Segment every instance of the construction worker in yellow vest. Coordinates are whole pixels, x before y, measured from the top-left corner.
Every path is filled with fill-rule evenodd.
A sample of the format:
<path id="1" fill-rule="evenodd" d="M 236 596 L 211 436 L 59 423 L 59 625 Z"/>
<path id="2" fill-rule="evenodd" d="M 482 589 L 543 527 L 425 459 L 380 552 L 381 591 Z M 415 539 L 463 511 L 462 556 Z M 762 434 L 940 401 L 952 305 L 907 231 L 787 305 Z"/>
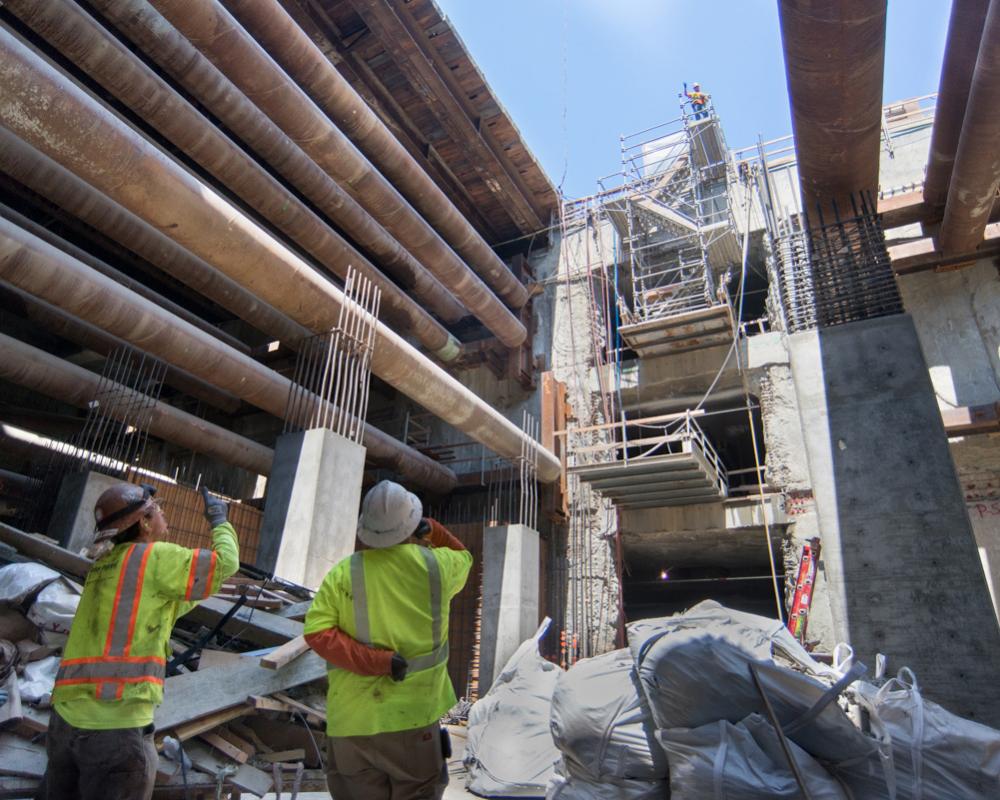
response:
<path id="1" fill-rule="evenodd" d="M 709 96 L 702 92 L 698 82 L 692 83 L 692 91 L 688 91 L 686 81 L 684 84 L 684 93 L 690 103 L 694 120 L 699 120 L 708 116 L 707 107 Z"/>
<path id="2" fill-rule="evenodd" d="M 310 646 L 330 663 L 327 723 L 327 784 L 335 800 L 412 800 L 441 797 L 448 782 L 446 759 L 450 754 L 446 733 L 439 727 L 439 719 L 457 700 L 447 671 L 449 611 L 450 600 L 464 587 L 472 564 L 472 555 L 441 523 L 424 518 L 421 500 L 397 483 L 382 481 L 370 490 L 363 501 L 357 537 L 368 547 L 337 563 L 326 576 L 305 618 L 304 635 Z"/>
<path id="3" fill-rule="evenodd" d="M 38 795 L 43 800 L 135 800 L 152 797 L 158 757 L 153 743 L 153 717 L 156 706 L 162 701 L 166 660 L 170 652 L 169 638 L 176 619 L 219 589 L 223 580 L 237 571 L 239 564 L 238 543 L 234 529 L 227 521 L 227 504 L 202 489 L 206 517 L 212 529 L 212 549 L 190 549 L 160 540 L 169 528 L 163 512 L 153 498 L 156 487 L 122 483 L 105 490 L 96 502 L 95 562 L 89 571 L 58 672 L 52 696 L 53 709 L 47 739 L 48 767 Z"/>

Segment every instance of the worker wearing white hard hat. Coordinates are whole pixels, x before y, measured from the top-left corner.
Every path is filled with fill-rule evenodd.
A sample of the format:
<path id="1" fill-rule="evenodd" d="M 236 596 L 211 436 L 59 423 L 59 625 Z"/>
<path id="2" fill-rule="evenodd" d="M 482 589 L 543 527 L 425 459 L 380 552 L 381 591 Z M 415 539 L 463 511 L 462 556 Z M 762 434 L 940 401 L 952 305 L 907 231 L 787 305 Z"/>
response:
<path id="1" fill-rule="evenodd" d="M 447 782 L 447 740 L 437 721 L 457 700 L 447 671 L 449 604 L 466 583 L 473 556 L 441 523 L 424 517 L 421 500 L 396 482 L 382 481 L 369 491 L 363 501 L 356 535 L 366 548 L 337 563 L 326 576 L 305 618 L 304 635 L 310 646 L 330 663 L 328 701 L 328 786 L 333 797 L 398 800 L 441 797 Z"/>

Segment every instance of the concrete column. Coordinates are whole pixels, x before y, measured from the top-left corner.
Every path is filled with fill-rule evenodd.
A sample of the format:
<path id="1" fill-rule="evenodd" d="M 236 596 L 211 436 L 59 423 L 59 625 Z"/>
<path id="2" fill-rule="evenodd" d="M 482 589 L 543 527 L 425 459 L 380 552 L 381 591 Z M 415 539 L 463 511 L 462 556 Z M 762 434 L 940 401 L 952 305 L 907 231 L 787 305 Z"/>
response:
<path id="1" fill-rule="evenodd" d="M 789 346 L 823 548 L 822 557 L 836 636 L 854 646 L 858 659 L 873 667 L 876 652 L 888 655 L 890 672 L 906 665 L 913 669 L 925 694 L 958 715 L 1000 727 L 1000 690 L 996 681 L 996 665 L 1000 663 L 1000 633 L 924 357 L 910 316 L 897 315 L 789 336 Z"/>
<path id="2" fill-rule="evenodd" d="M 332 566 L 354 551 L 366 449 L 324 428 L 282 435 L 278 440 L 268 488 L 256 565 L 288 580 L 316 590 Z"/>
<path id="3" fill-rule="evenodd" d="M 533 635 L 539 624 L 539 533 L 521 524 L 485 528 L 483 547 L 482 609 L 480 643 L 479 696 L 485 695 L 507 661 L 521 643 Z"/>
<path id="4" fill-rule="evenodd" d="M 63 478 L 56 500 L 48 531 L 49 536 L 71 551 L 78 552 L 92 543 L 95 529 L 94 507 L 99 496 L 107 489 L 116 484 L 123 482 L 121 478 L 110 476 L 98 472 L 88 471 L 67 473 Z"/>

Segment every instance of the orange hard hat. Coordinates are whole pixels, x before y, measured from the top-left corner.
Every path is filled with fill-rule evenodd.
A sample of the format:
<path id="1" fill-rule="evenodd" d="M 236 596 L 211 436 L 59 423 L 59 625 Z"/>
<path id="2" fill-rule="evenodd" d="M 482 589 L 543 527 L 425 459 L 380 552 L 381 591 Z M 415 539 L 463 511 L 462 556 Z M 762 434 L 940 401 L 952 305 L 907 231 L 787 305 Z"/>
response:
<path id="1" fill-rule="evenodd" d="M 139 485 L 123 482 L 104 491 L 97 500 L 94 510 L 96 526 L 95 542 L 112 539 L 133 525 L 150 512 L 154 508 L 153 497 L 156 492 L 156 487 L 146 484 Z"/>

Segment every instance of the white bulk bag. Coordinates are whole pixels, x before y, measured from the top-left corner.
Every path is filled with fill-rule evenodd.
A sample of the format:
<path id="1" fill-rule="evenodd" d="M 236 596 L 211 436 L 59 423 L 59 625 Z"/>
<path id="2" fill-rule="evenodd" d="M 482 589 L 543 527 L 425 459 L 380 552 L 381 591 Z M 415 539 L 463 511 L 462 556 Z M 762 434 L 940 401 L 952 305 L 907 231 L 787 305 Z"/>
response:
<path id="1" fill-rule="evenodd" d="M 561 668 L 539 655 L 538 643 L 551 621 L 547 617 L 534 636 L 524 642 L 511 657 L 487 694 L 473 705 L 470 711 L 464 763 L 468 770 L 467 787 L 473 793 L 488 797 L 544 797 L 547 783 L 555 773 L 555 764 L 561 759 L 551 736 L 549 724 L 552 695 Z"/>
<path id="2" fill-rule="evenodd" d="M 595 780 L 570 773 L 563 761 L 556 768 L 557 774 L 550 779 L 545 796 L 545 800 L 662 800 L 666 795 L 668 786 L 665 780 L 643 780 L 607 777 L 599 780 Z"/>
<path id="3" fill-rule="evenodd" d="M 1000 797 L 1000 731 L 953 714 L 941 706 L 923 698 L 914 675 L 908 668 L 902 668 L 896 676 L 880 688 L 860 681 L 851 688 L 850 696 L 869 712 L 872 729 L 890 738 L 895 769 L 897 797 L 901 800 L 932 800 L 955 797 L 965 800 L 994 800 Z"/>
<path id="4" fill-rule="evenodd" d="M 552 699 L 551 729 L 553 740 L 561 752 L 569 775 L 595 781 L 608 777 L 657 781 L 666 777 L 667 761 L 653 736 L 655 728 L 628 649 L 621 649 L 577 662 L 568 671 L 559 673 Z"/>
<path id="5" fill-rule="evenodd" d="M 774 760 L 757 742 L 746 725 L 720 720 L 694 729 L 659 730 L 656 735 L 666 751 L 670 765 L 670 797 L 674 800 L 797 800 L 803 795 L 785 758 Z M 846 796 L 835 780 L 825 772 L 817 762 L 792 742 L 788 742 L 793 757 L 804 777 L 812 800 L 845 800 Z M 756 718 L 751 723 L 762 736 L 761 720 Z"/>

